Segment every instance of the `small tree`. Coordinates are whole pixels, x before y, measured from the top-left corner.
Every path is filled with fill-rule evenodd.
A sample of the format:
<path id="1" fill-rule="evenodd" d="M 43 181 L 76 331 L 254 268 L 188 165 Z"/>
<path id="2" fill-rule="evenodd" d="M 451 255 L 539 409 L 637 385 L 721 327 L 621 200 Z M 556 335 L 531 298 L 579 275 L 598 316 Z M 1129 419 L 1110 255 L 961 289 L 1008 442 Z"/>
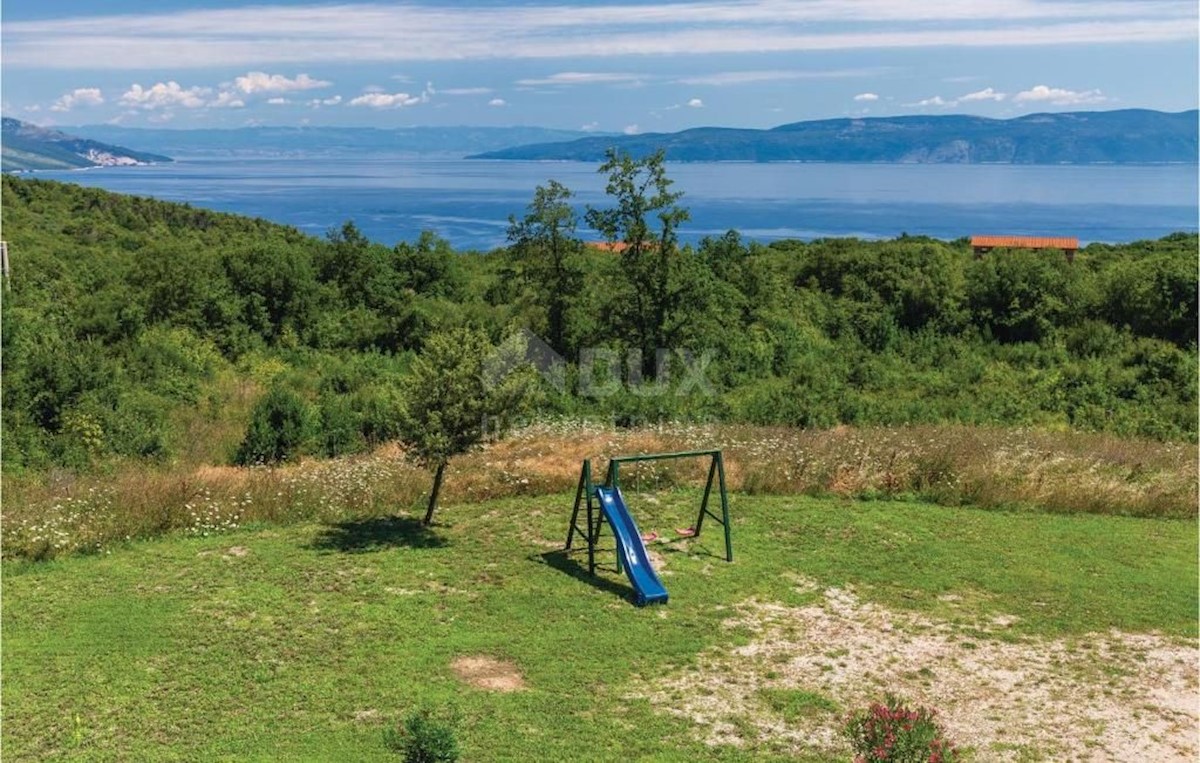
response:
<path id="1" fill-rule="evenodd" d="M 436 471 L 424 521 L 425 525 L 431 523 L 442 484 L 446 465 L 452 457 L 465 453 L 485 442 L 503 436 L 514 418 L 526 407 L 532 388 L 533 377 L 524 361 L 525 346 L 517 334 L 498 349 L 493 347 L 481 330 L 460 328 L 432 335 L 413 365 L 404 385 L 404 408 L 401 418 L 401 438 L 410 457 L 423 466 Z"/>

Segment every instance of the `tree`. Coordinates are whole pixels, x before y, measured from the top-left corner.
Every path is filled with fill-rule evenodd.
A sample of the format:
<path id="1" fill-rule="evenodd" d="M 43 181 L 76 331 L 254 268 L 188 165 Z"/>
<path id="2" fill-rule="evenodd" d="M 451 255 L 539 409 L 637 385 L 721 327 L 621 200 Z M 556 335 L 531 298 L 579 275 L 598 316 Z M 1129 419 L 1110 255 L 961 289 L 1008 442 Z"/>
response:
<path id="1" fill-rule="evenodd" d="M 509 217 L 508 239 L 515 255 L 523 267 L 523 274 L 535 291 L 537 300 L 547 312 L 547 341 L 560 355 L 569 355 L 570 321 L 568 313 L 574 300 L 578 299 L 583 284 L 583 272 L 579 258 L 583 245 L 575 235 L 577 220 L 569 201 L 574 193 L 556 181 L 550 180 L 547 186 L 538 186 L 524 218 L 518 222 L 513 215 Z"/>
<path id="2" fill-rule="evenodd" d="M 311 254 L 307 249 L 267 241 L 245 249 L 229 249 L 221 257 L 226 280 L 241 302 L 241 321 L 271 344 L 278 344 L 286 329 L 302 334 L 315 318 L 317 283 L 312 267 Z"/>
<path id="3" fill-rule="evenodd" d="M 669 346 L 674 332 L 669 322 L 683 301 L 683 290 L 674 287 L 671 276 L 678 259 L 678 226 L 689 219 L 688 210 L 676 204 L 683 194 L 669 190 L 673 182 L 666 177 L 664 150 L 638 160 L 614 148 L 606 152 L 607 160 L 597 171 L 609 174 L 605 192 L 615 201 L 615 206 L 608 209 L 589 208 L 585 220 L 611 243 L 623 243 L 621 254 L 626 291 L 614 308 L 627 324 L 642 352 L 643 374 L 654 377 L 655 349 Z"/>
<path id="4" fill-rule="evenodd" d="M 416 242 L 412 244 L 405 242 L 398 243 L 393 249 L 395 265 L 402 277 L 405 286 L 420 294 L 451 299 L 460 298 L 463 284 L 455 253 L 448 242 L 431 231 L 426 230 L 421 232 Z"/>
<path id="5" fill-rule="evenodd" d="M 492 346 L 483 332 L 476 329 L 460 328 L 432 335 L 414 362 L 403 388 L 404 407 L 400 423 L 401 437 L 411 458 L 423 466 L 436 470 L 424 522 L 430 524 L 436 508 L 446 466 L 452 457 L 468 452 L 486 441 L 504 436 L 512 420 L 526 407 L 532 385 L 532 376 L 524 362 L 524 345 L 516 337 L 497 349 Z"/>

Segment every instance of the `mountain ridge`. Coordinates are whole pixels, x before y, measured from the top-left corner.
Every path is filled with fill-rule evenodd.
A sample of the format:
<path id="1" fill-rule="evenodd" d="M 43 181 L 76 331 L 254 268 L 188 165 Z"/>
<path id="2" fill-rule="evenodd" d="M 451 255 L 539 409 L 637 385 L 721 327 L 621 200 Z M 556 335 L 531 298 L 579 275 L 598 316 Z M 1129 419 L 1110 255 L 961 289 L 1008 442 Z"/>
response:
<path id="1" fill-rule="evenodd" d="M 1110 111 L 1035 113 L 1004 120 L 971 115 L 912 115 L 892 117 L 847 117 L 790 123 L 767 129 L 700 127 L 673 133 L 650 133 L 628 136 L 596 136 L 563 143 L 532 144 L 470 155 L 471 159 L 600 161 L 611 146 L 640 157 L 663 149 L 669 161 L 788 161 L 888 163 L 1124 164 L 1197 162 L 1197 110 L 1171 113 L 1140 109 Z"/>
<path id="2" fill-rule="evenodd" d="M 125 127 L 117 125 L 83 125 L 72 128 L 74 132 L 97 140 L 135 143 L 146 148 L 176 155 L 283 155 L 324 152 L 334 154 L 381 152 L 421 155 L 450 154 L 458 156 L 531 143 L 558 142 L 571 140 L 588 135 L 583 131 L 521 126 L 499 127 L 419 127 L 258 126 L 230 128 L 198 128 L 188 129 Z"/>
<path id="3" fill-rule="evenodd" d="M 126 166 L 173 161 L 169 156 L 135 150 L 62 132 L 56 129 L 40 126 L 10 117 L 0 119 L 0 135 L 3 144 L 0 150 L 0 171 L 14 171 L 76 169 L 105 166 Z"/>

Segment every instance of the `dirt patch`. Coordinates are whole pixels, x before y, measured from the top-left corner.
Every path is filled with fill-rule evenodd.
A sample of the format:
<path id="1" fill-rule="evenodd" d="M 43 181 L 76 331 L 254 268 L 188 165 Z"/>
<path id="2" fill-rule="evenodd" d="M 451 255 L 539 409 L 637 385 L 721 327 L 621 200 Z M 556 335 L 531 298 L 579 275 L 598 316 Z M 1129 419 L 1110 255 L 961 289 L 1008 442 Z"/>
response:
<path id="1" fill-rule="evenodd" d="M 490 691 L 507 692 L 522 691 L 527 686 L 517 667 L 510 662 L 483 655 L 457 657 L 451 664 L 451 668 L 460 679 L 473 686 Z"/>
<path id="2" fill-rule="evenodd" d="M 960 745 L 975 748 L 977 761 L 1050 760 L 1197 760 L 1200 695 L 1197 671 L 1200 652 L 1195 641 L 1172 640 L 1157 634 L 1097 633 L 1068 640 L 1000 638 L 1015 619 L 1001 616 L 966 632 L 962 628 L 860 602 L 851 591 L 828 589 L 809 607 L 790 607 L 755 601 L 740 606 L 729 626 L 750 629 L 752 642 L 728 652 L 702 655 L 699 668 L 660 679 L 644 695 L 668 712 L 693 720 L 705 742 L 847 758 L 849 751 L 839 732 L 846 714 L 890 692 L 936 709 L 951 738 Z M 812 692 L 831 699 L 839 710 L 787 721 L 771 710 L 762 692 L 776 689 Z"/>

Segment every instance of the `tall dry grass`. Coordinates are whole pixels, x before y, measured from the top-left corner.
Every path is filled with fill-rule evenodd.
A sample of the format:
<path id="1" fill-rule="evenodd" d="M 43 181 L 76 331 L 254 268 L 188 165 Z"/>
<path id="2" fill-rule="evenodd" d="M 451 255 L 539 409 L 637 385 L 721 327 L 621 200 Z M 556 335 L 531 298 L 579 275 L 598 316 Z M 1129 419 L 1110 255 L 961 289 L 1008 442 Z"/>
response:
<path id="1" fill-rule="evenodd" d="M 598 476 L 613 455 L 689 449 L 723 448 L 730 489 L 751 494 L 835 495 L 851 498 L 916 498 L 949 505 L 1028 508 L 1054 512 L 1083 512 L 1166 518 L 1194 518 L 1197 514 L 1197 450 L 1194 445 L 1122 439 L 1106 435 L 958 426 L 891 428 L 840 428 L 816 431 L 725 425 L 703 426 L 675 425 L 624 431 L 594 424 L 564 422 L 527 427 L 506 440 L 451 462 L 442 498 L 443 508 L 501 497 L 569 492 L 576 487 L 581 459 L 592 458 Z M 418 507 L 430 486 L 431 475 L 406 463 L 403 452 L 392 444 L 367 455 L 330 460 L 312 460 L 275 468 L 193 467 L 156 470 L 136 463 L 104 475 L 80 475 L 61 471 L 4 478 L 1 512 L 3 557 L 48 558 L 66 552 L 99 552 L 125 540 L 175 532 L 210 534 L 249 524 L 316 520 L 325 522 L 394 514 Z M 701 484 L 707 471 L 699 461 L 655 462 L 623 469 L 623 485 L 654 488 Z"/>

